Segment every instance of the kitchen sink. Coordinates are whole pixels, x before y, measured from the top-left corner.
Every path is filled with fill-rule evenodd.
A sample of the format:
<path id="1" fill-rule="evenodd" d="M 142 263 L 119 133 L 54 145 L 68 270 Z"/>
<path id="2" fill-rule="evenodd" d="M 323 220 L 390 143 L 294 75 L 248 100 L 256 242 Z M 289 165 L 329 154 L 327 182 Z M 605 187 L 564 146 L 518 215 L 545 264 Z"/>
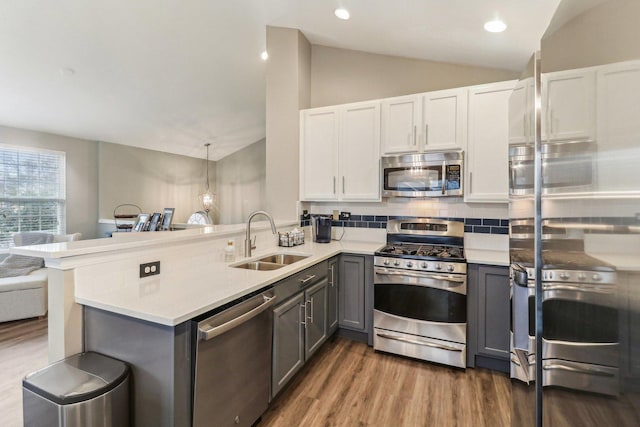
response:
<path id="1" fill-rule="evenodd" d="M 290 254 L 281 253 L 277 254 L 274 254 L 260 258 L 257 262 L 265 262 L 281 264 L 288 265 L 306 258 L 308 258 L 308 255 L 296 255 Z"/>
<path id="2" fill-rule="evenodd" d="M 298 255 L 283 253 L 276 253 L 260 258 L 256 260 L 230 266 L 230 267 L 263 271 L 275 270 L 291 264 L 309 257 L 309 255 Z"/>
<path id="3" fill-rule="evenodd" d="M 273 263 L 269 262 L 254 261 L 250 262 L 246 262 L 241 264 L 231 266 L 231 267 L 253 270 L 267 271 L 271 270 L 275 270 L 281 268 L 285 266 L 285 264 Z"/>

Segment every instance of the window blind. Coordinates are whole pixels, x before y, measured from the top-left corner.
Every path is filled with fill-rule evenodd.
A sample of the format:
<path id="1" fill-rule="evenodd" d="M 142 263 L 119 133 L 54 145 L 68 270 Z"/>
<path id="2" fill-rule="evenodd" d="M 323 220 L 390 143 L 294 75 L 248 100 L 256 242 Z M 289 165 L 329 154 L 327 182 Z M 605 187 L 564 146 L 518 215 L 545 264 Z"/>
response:
<path id="1" fill-rule="evenodd" d="M 13 244 L 13 232 L 41 231 L 64 234 L 66 227 L 65 152 L 61 152 L 41 149 L 18 147 L 0 143 L 0 248 L 10 248 Z"/>

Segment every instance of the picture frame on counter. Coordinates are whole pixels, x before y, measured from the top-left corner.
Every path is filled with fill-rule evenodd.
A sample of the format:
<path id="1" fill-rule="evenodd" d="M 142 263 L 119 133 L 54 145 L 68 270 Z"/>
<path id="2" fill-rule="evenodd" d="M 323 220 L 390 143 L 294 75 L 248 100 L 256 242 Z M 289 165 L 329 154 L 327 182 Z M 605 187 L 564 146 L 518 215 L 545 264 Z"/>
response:
<path id="1" fill-rule="evenodd" d="M 173 218 L 175 208 L 164 208 L 162 216 L 162 223 L 161 230 L 170 230 Z"/>
<path id="2" fill-rule="evenodd" d="M 149 225 L 147 229 L 149 231 L 155 231 L 157 230 L 159 225 L 161 225 L 162 214 L 158 212 L 154 212 L 149 221 Z"/>
<path id="3" fill-rule="evenodd" d="M 146 213 L 140 213 L 138 215 L 132 231 L 137 232 L 141 232 L 146 231 L 147 224 L 149 220 L 150 215 Z"/>

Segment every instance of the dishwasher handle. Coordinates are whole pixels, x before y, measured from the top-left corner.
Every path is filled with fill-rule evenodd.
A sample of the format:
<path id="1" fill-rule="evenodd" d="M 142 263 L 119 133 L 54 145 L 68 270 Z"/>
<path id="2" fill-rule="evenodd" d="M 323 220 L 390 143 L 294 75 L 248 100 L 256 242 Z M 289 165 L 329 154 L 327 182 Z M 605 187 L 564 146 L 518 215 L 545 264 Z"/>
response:
<path id="1" fill-rule="evenodd" d="M 206 324 L 208 322 L 201 322 L 202 326 L 198 324 L 198 337 L 200 341 L 207 341 L 241 325 L 255 317 L 276 303 L 276 295 L 271 296 L 263 294 L 253 298 L 254 299 L 258 299 L 263 298 L 263 303 L 254 308 L 251 308 L 230 320 L 220 325 L 213 327 Z M 249 307 L 253 307 L 252 303 Z"/>

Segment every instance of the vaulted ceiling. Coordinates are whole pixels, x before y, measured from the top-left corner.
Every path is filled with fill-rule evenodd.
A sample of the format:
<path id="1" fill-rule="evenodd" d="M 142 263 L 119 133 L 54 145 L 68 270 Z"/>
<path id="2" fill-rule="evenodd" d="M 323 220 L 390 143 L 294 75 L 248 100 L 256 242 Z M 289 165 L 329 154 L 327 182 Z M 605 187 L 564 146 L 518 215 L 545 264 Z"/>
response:
<path id="1" fill-rule="evenodd" d="M 192 0 L 179 2 L 174 0 L 60 0 L 53 2 L 33 0 L 6 0 L 0 4 L 0 124 L 88 139 L 117 143 L 196 157 L 205 157 L 204 142 L 212 142 L 211 159 L 219 159 L 263 138 L 265 134 L 265 111 L 264 64 L 259 55 L 265 49 L 265 25 L 299 28 L 311 43 L 383 54 L 516 70 L 524 68 L 560 0 L 408 0 L 400 1 L 378 0 Z M 493 34 L 483 31 L 483 22 L 499 17 L 509 26 L 503 34 Z M 338 20 L 333 14 L 335 7 L 346 7 L 352 15 L 349 21 Z"/>

